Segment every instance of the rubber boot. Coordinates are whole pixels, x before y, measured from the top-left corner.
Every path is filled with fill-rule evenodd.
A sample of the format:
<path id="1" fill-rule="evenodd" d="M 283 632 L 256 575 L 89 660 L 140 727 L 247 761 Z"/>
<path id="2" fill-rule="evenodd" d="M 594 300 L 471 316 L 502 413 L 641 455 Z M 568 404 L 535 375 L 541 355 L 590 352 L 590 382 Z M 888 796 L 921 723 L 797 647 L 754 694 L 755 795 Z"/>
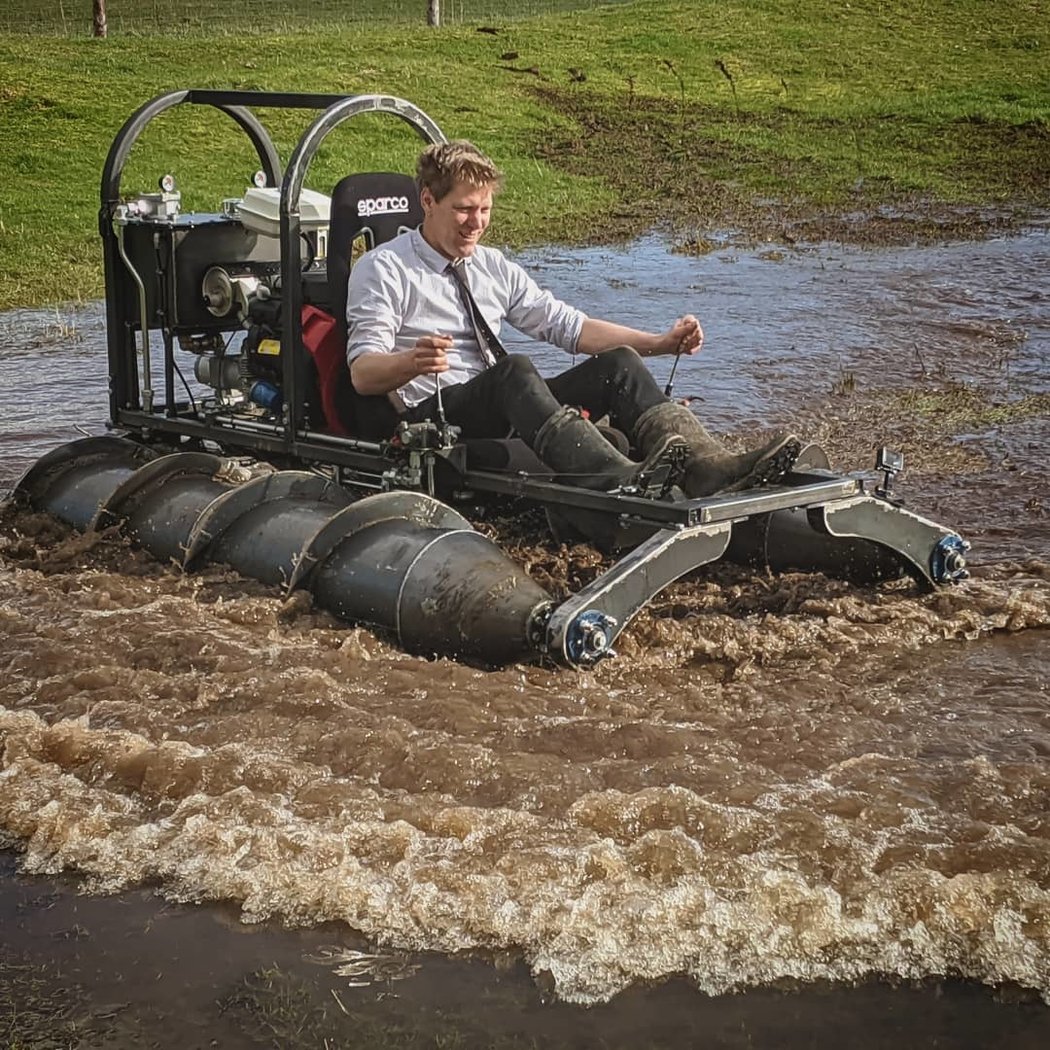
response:
<path id="1" fill-rule="evenodd" d="M 621 453 L 603 437 L 599 429 L 572 407 L 564 406 L 544 422 L 537 433 L 533 445 L 534 451 L 545 464 L 558 473 L 558 481 L 580 487 L 606 491 L 618 488 L 635 487 L 645 490 L 660 476 L 668 484 L 681 484 L 681 466 L 687 453 L 684 440 L 672 432 L 653 440 L 643 462 L 635 462 Z"/>
<path id="2" fill-rule="evenodd" d="M 639 417 L 632 436 L 635 446 L 645 455 L 650 448 L 661 447 L 670 434 L 683 438 L 691 450 L 686 461 L 681 486 L 688 497 L 697 498 L 724 492 L 734 492 L 764 484 L 789 471 L 801 449 L 801 443 L 793 434 L 779 433 L 759 448 L 739 454 L 731 453 L 709 433 L 687 407 L 676 402 L 669 401 L 651 407 Z"/>

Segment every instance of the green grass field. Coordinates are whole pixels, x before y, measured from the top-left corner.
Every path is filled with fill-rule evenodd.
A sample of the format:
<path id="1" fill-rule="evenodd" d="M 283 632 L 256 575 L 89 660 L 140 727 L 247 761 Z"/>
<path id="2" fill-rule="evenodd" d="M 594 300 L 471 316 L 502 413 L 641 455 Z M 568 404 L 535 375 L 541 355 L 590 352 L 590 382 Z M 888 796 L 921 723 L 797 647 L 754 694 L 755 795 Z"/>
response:
<path id="1" fill-rule="evenodd" d="M 357 23 L 424 23 L 427 11 L 426 0 L 244 0 L 233 9 L 205 0 L 107 0 L 108 24 L 113 31 L 125 34 L 201 34 L 241 35 L 343 27 Z M 66 35 L 83 35 L 91 32 L 93 7 L 91 0 L 7 0 L 0 14 L 0 32 L 32 32 Z M 447 26 L 466 23 L 478 24 L 499 19 L 531 17 L 600 6 L 588 0 L 520 0 L 512 5 L 505 0 L 440 0 L 441 23 Z M 606 7 L 628 0 L 604 0 Z"/>
<path id="2" fill-rule="evenodd" d="M 494 243 L 594 240 L 672 222 L 681 240 L 701 244 L 711 231 L 731 226 L 776 239 L 810 229 L 849 234 L 847 217 L 891 207 L 914 216 L 896 228 L 906 238 L 920 217 L 942 206 L 1045 207 L 1050 201 L 1050 15 L 1045 0 L 854 0 L 848 5 L 835 0 L 647 0 L 518 18 L 529 3 L 445 4 L 457 20 L 438 30 L 425 27 L 421 0 L 417 20 L 331 21 L 334 0 L 250 3 L 235 13 L 214 7 L 207 25 L 184 19 L 177 29 L 152 30 L 146 16 L 161 5 L 141 0 L 110 4 L 110 38 L 96 41 L 87 35 L 88 0 L 75 0 L 82 30 L 74 29 L 71 0 L 57 5 L 10 0 L 0 30 L 0 308 L 93 297 L 101 293 L 97 223 L 99 174 L 113 134 L 140 103 L 158 93 L 188 86 L 401 95 L 425 109 L 451 137 L 471 137 L 496 158 L 509 175 L 492 234 Z M 152 187 L 165 171 L 177 176 L 187 207 L 215 211 L 221 198 L 240 194 L 257 163 L 234 124 L 210 109 L 183 106 L 156 121 L 134 150 L 124 183 L 128 193 Z M 370 117 L 352 121 L 329 136 L 309 172 L 308 185 L 325 191 L 345 172 L 389 165 L 410 171 L 418 142 L 398 120 Z M 286 158 L 304 125 L 303 113 L 261 112 Z M 45 8 L 53 15 L 28 31 L 10 31 L 18 12 Z M 809 227 L 797 223 L 813 215 L 843 220 Z M 204 11 L 203 6 L 174 4 L 164 11 Z M 339 5 L 356 13 L 373 5 Z"/>

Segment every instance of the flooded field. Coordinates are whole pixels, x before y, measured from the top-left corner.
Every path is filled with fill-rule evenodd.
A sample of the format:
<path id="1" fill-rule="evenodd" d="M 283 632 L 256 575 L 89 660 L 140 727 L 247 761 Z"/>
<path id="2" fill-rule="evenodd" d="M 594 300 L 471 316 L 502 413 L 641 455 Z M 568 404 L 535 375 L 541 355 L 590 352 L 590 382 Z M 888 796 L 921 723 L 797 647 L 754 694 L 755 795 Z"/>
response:
<path id="1" fill-rule="evenodd" d="M 910 508 L 954 527 L 973 542 L 974 579 L 958 588 L 922 596 L 901 582 L 868 589 L 803 574 L 769 577 L 723 566 L 669 587 L 621 636 L 618 657 L 583 675 L 528 665 L 493 671 L 406 656 L 382 638 L 217 568 L 182 577 L 110 537 L 78 538 L 37 515 L 4 513 L 0 530 L 0 826 L 9 847 L 0 902 L 9 971 L 33 980 L 32 959 L 52 958 L 79 988 L 98 1033 L 173 1015 L 153 1040 L 99 1045 L 392 1045 L 811 1046 L 832 1026 L 850 1045 L 1045 1046 L 1050 1030 L 1050 466 L 1050 234 L 1039 228 L 1004 240 L 893 250 L 717 251 L 702 257 L 671 256 L 656 239 L 618 249 L 536 252 L 524 258 L 542 282 L 594 313 L 653 328 L 690 309 L 703 317 L 708 347 L 677 370 L 674 387 L 713 429 L 741 438 L 789 422 L 825 444 L 838 468 L 870 467 L 880 443 L 904 449 L 909 469 L 898 485 Z M 83 432 L 101 433 L 107 404 L 101 308 L 0 315 L 0 492 L 44 451 Z M 536 536 L 512 551 L 549 590 L 573 589 L 595 572 L 597 556 L 583 548 L 557 548 Z M 300 1043 L 274 1032 L 299 1015 Z M 549 372 L 566 358 L 543 351 Z"/>

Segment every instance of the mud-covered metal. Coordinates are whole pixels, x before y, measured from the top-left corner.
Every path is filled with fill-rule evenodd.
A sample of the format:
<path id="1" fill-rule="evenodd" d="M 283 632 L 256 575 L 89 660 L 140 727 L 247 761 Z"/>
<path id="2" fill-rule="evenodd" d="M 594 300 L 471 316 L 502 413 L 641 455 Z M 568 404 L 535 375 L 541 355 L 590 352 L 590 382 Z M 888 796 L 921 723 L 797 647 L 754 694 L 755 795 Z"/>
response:
<path id="1" fill-rule="evenodd" d="M 471 657 L 490 664 L 505 664 L 537 655 L 534 622 L 548 611 L 551 597 L 486 538 L 472 529 L 426 527 L 406 518 L 380 520 L 351 532 L 314 571 L 313 591 L 322 605 L 348 620 L 375 625 L 395 633 L 401 645 L 408 650 Z"/>
<path id="2" fill-rule="evenodd" d="M 724 522 L 712 525 L 698 525 L 682 529 L 661 529 L 618 561 L 613 567 L 556 609 L 546 626 L 546 646 L 554 659 L 572 666 L 590 666 L 606 655 L 616 637 L 631 618 L 660 590 L 689 571 L 716 560 L 724 554 L 731 535 L 731 525 Z"/>
<path id="3" fill-rule="evenodd" d="M 40 460 L 16 485 L 14 496 L 81 529 L 115 527 L 162 560 L 188 569 L 205 562 L 226 564 L 242 574 L 289 590 L 306 586 L 319 606 L 348 621 L 377 626 L 395 634 L 401 647 L 420 654 L 468 657 L 487 664 L 504 664 L 537 655 L 537 623 L 545 620 L 552 602 L 546 592 L 455 511 L 429 496 L 403 491 L 359 498 L 316 472 L 247 468 L 224 457 L 198 452 L 175 452 L 160 456 L 133 441 L 114 438 L 89 438 L 62 446 Z"/>
<path id="4" fill-rule="evenodd" d="M 43 456 L 23 475 L 15 489 L 15 494 L 24 501 L 66 522 L 75 528 L 85 530 L 92 526 L 100 507 L 116 490 L 142 466 L 155 458 L 157 454 L 148 447 L 112 436 L 102 436 L 82 439 L 55 449 Z"/>
<path id="5" fill-rule="evenodd" d="M 886 549 L 899 559 L 900 564 L 924 589 L 961 579 L 965 571 L 964 542 L 957 534 L 894 503 L 871 496 L 859 496 L 854 498 L 812 509 L 808 513 L 809 520 L 815 531 L 835 538 L 862 542 Z M 945 554 L 951 551 L 951 564 L 949 568 Z"/>

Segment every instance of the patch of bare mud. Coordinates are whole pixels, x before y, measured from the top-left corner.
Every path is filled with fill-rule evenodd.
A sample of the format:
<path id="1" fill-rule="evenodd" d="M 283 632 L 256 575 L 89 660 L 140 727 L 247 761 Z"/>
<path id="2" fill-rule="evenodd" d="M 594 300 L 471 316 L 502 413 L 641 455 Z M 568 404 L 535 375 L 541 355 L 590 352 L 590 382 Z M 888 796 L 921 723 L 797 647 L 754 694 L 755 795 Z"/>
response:
<path id="1" fill-rule="evenodd" d="M 799 122 L 790 109 L 768 114 L 733 115 L 694 103 L 674 105 L 644 98 L 610 101 L 586 93 L 536 87 L 544 102 L 572 118 L 573 129 L 558 133 L 546 128 L 532 149 L 552 165 L 591 178 L 597 172 L 625 203 L 602 224 L 600 239 L 633 237 L 666 223 L 682 251 L 702 254 L 717 247 L 773 241 L 782 244 L 833 242 L 870 246 L 926 244 L 984 238 L 1008 232 L 1044 214 L 1050 198 L 1045 165 L 1050 134 L 1044 124 L 1009 125 L 990 122 L 961 122 L 929 129 L 898 120 L 902 133 L 926 153 L 934 142 L 958 180 L 974 186 L 973 200 L 1010 202 L 999 206 L 954 204 L 922 196 L 878 178 L 857 177 L 851 186 L 835 190 L 835 199 L 823 202 L 797 194 L 768 197 L 747 188 L 748 175 L 758 173 L 767 184 L 771 172 L 782 185 L 820 185 L 825 195 L 830 177 L 815 158 L 770 158 L 733 131 L 742 124 L 774 134 Z M 843 123 L 841 135 L 853 135 L 857 129 Z M 729 233 L 709 241 L 715 230 Z"/>

